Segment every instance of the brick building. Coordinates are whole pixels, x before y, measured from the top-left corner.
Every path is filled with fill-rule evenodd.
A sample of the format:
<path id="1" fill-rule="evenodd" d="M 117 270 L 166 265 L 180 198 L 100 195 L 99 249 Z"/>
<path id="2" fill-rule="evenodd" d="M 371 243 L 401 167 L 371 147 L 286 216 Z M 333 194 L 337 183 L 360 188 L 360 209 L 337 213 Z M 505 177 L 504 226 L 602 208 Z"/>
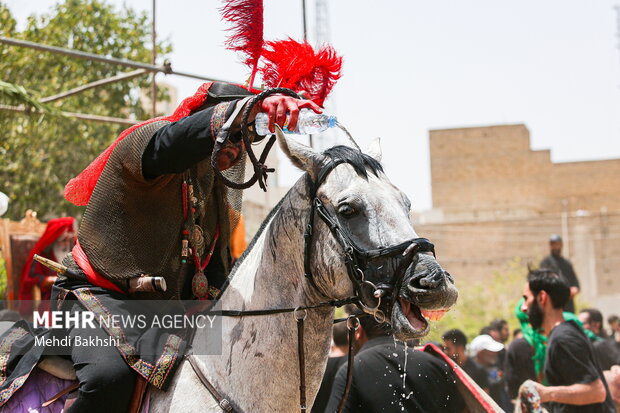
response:
<path id="1" fill-rule="evenodd" d="M 430 145 L 433 209 L 414 217 L 417 233 L 432 239 L 440 252 L 442 264 L 462 279 L 481 282 L 516 256 L 536 264 L 548 253 L 547 237 L 553 233 L 561 234 L 565 241 L 563 254 L 573 262 L 582 286 L 582 299 L 603 311 L 605 315 L 620 312 L 620 159 L 579 162 L 552 163 L 549 150 L 531 150 L 529 132 L 524 125 L 504 125 L 497 126 L 436 130 L 430 131 Z"/>

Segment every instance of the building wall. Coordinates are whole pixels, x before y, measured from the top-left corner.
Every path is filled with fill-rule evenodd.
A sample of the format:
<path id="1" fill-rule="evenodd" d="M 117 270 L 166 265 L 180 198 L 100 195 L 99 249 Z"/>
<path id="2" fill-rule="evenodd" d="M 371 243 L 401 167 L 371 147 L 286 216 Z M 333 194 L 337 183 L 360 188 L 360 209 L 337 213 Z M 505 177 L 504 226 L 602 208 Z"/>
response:
<path id="1" fill-rule="evenodd" d="M 547 239 L 552 232 L 562 235 L 565 240 L 564 254 L 572 261 L 582 285 L 582 299 L 600 308 L 607 314 L 620 312 L 620 159 L 582 162 L 552 163 L 549 150 L 535 151 L 530 149 L 529 131 L 523 124 L 484 127 L 438 130 L 430 131 L 430 137 L 433 209 L 414 217 L 417 233 L 433 240 L 443 265 L 462 282 L 480 282 L 502 268 L 515 257 L 537 265 L 542 257 L 548 253 Z"/>
<path id="2" fill-rule="evenodd" d="M 447 215 L 467 212 L 485 215 L 491 212 L 497 217 L 497 213 L 514 214 L 515 210 L 527 215 L 572 210 L 598 210 L 604 206 L 609 210 L 620 210 L 620 159 L 582 162 L 551 163 L 549 150 L 534 151 L 530 149 L 529 131 L 523 124 L 485 127 L 437 130 L 430 131 L 431 168 L 433 196 L 433 208 L 441 210 Z"/>

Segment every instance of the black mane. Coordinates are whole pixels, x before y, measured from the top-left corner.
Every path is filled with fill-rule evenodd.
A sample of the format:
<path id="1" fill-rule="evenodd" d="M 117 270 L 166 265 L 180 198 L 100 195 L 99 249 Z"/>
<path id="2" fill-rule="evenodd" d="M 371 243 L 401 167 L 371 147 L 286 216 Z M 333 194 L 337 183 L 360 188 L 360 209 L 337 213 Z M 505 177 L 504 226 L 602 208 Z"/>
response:
<path id="1" fill-rule="evenodd" d="M 337 160 L 339 159 L 344 160 L 353 167 L 358 174 L 368 180 L 368 169 L 377 177 L 379 172 L 383 172 L 383 168 L 380 162 L 368 155 L 363 153 L 357 149 L 347 146 L 339 145 L 328 149 L 323 152 L 324 155 L 332 160 Z"/>

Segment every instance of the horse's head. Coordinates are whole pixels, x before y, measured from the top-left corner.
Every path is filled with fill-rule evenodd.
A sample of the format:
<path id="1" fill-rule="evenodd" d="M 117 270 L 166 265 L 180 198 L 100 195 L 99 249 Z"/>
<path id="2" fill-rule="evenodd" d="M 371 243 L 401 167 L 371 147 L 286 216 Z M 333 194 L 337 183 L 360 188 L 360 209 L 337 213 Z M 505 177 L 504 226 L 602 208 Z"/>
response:
<path id="1" fill-rule="evenodd" d="M 403 341 L 427 335 L 429 328 L 428 320 L 436 320 L 455 304 L 458 294 L 451 276 L 443 270 L 433 256 L 431 244 L 416 235 L 410 219 L 410 200 L 387 179 L 380 164 L 381 151 L 377 139 L 366 154 L 348 147 L 337 147 L 318 153 L 277 131 L 279 143 L 285 153 L 294 164 L 307 172 L 310 178 L 308 206 L 312 205 L 310 225 L 311 230 L 309 239 L 305 272 L 310 274 L 309 283 L 323 295 L 331 299 L 340 299 L 356 295 L 360 298 L 363 310 L 391 322 L 395 337 Z"/>

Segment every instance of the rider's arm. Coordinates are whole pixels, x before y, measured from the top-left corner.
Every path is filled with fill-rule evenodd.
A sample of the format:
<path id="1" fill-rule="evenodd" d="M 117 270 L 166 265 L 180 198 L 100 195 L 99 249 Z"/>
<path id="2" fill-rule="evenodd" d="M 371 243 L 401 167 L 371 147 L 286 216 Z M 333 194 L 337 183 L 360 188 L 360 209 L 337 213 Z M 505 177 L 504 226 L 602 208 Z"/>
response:
<path id="1" fill-rule="evenodd" d="M 211 155 L 214 140 L 221 127 L 229 118 L 234 113 L 237 100 L 223 102 L 166 125 L 155 132 L 148 144 L 142 156 L 142 173 L 147 179 L 170 173 L 180 173 Z M 249 119 L 251 123 L 259 110 L 268 113 L 269 121 L 269 127 L 273 130 L 274 123 L 284 127 L 288 112 L 290 116 L 288 127 L 293 129 L 296 125 L 299 110 L 303 108 L 310 108 L 318 113 L 321 109 L 312 102 L 279 95 L 268 97 L 256 106 Z M 231 128 L 231 133 L 239 132 L 242 110 L 237 116 Z"/>
<path id="2" fill-rule="evenodd" d="M 180 173 L 202 160 L 210 156 L 213 149 L 214 139 L 219 129 L 233 113 L 236 101 L 223 102 L 166 125 L 156 131 L 150 140 L 142 156 L 142 172 L 145 178 L 149 179 L 161 175 L 175 173 Z"/>

